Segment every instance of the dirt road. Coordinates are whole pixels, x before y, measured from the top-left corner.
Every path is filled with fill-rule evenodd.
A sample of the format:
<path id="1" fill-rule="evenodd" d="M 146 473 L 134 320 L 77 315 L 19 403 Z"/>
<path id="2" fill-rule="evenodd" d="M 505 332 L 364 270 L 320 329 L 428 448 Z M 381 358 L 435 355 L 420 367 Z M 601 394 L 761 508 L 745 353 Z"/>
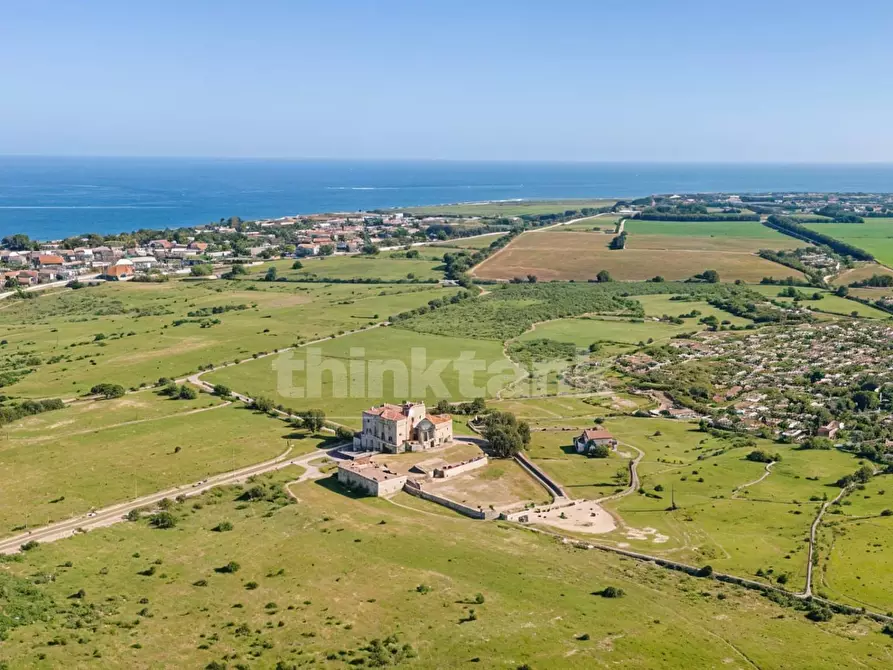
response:
<path id="1" fill-rule="evenodd" d="M 26 532 L 0 541 L 0 553 L 6 554 L 18 552 L 22 544 L 31 541 L 46 543 L 69 537 L 77 533 L 114 524 L 125 520 L 127 513 L 135 509 L 153 506 L 165 498 L 175 498 L 181 495 L 188 497 L 194 496 L 215 487 L 243 482 L 253 476 L 277 470 L 293 464 L 308 468 L 300 480 L 322 475 L 310 462 L 326 456 L 332 456 L 346 444 L 340 444 L 326 451 L 318 451 L 295 458 L 288 458 L 291 448 L 272 460 L 218 475 L 190 484 L 183 485 L 117 504 L 83 515 Z"/>

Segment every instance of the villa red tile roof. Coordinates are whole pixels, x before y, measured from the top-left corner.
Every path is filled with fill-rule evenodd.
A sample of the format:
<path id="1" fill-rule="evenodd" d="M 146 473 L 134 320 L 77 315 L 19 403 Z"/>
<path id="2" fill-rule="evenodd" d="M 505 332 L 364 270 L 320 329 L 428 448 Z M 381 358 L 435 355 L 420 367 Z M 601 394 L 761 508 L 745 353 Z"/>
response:
<path id="1" fill-rule="evenodd" d="M 437 415 L 427 414 L 426 418 L 434 424 L 442 424 L 448 422 L 452 420 L 451 414 L 443 414 Z"/>

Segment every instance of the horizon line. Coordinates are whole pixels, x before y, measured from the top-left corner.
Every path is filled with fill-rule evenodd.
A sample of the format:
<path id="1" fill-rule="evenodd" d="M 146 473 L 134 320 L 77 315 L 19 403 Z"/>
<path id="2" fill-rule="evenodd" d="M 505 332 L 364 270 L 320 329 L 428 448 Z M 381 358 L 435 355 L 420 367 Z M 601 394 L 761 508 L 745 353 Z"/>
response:
<path id="1" fill-rule="evenodd" d="M 507 158 L 454 158 L 420 157 L 340 157 L 318 156 L 244 156 L 101 154 L 0 153 L 0 159 L 81 159 L 184 160 L 228 161 L 312 162 L 380 162 L 469 163 L 566 164 L 589 165 L 736 165 L 771 166 L 893 166 L 893 160 L 845 160 L 839 161 L 817 160 L 700 160 L 648 159 L 576 159 L 530 158 L 519 159 Z"/>

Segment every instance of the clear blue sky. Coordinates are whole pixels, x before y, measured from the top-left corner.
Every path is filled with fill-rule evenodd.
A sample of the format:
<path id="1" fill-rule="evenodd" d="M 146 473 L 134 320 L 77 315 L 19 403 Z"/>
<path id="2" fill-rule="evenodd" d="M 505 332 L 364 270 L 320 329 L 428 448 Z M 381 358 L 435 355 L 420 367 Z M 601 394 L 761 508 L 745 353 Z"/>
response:
<path id="1" fill-rule="evenodd" d="M 887 0 L 748 0 L 497 0 L 241 1 L 0 0 L 0 154 L 495 159 L 711 161 L 893 161 L 893 4 Z"/>

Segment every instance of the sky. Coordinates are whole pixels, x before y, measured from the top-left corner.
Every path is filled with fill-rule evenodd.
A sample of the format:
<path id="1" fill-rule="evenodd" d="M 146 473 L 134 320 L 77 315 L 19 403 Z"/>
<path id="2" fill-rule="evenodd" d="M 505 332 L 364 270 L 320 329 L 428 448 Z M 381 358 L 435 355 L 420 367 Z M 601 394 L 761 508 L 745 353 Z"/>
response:
<path id="1" fill-rule="evenodd" d="M 747 0 L 393 0 L 241 1 L 0 0 L 0 154 L 405 159 L 606 161 L 893 162 L 893 38 L 893 4 L 887 0 Z"/>

